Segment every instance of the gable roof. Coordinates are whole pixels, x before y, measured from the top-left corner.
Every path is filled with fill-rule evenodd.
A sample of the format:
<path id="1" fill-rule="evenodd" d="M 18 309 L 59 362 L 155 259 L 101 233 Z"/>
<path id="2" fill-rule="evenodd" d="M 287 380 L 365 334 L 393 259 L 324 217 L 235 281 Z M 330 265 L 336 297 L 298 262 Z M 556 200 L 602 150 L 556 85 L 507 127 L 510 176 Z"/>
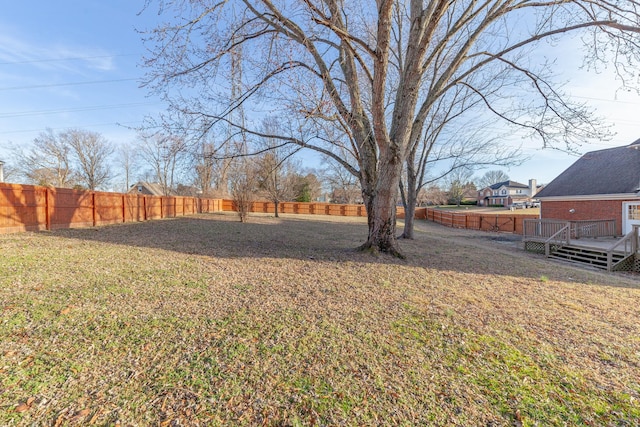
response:
<path id="1" fill-rule="evenodd" d="M 490 185 L 489 188 L 494 189 L 494 190 L 500 188 L 504 186 L 514 188 L 529 188 L 529 186 L 521 183 L 516 182 L 516 181 L 509 180 Z"/>
<path id="2" fill-rule="evenodd" d="M 609 194 L 626 194 L 637 193 L 640 189 L 640 138 L 633 143 L 627 146 L 613 148 L 589 152 L 584 155 L 541 190 L 535 197 L 550 197 L 573 196 Z"/>
<path id="3" fill-rule="evenodd" d="M 130 187 L 129 193 L 139 193 L 152 195 L 157 196 L 164 196 L 163 188 L 161 184 L 148 182 L 140 181 Z M 170 190 L 169 195 L 174 195 L 174 191 Z M 142 191 L 138 191 L 138 187 L 142 187 Z"/>

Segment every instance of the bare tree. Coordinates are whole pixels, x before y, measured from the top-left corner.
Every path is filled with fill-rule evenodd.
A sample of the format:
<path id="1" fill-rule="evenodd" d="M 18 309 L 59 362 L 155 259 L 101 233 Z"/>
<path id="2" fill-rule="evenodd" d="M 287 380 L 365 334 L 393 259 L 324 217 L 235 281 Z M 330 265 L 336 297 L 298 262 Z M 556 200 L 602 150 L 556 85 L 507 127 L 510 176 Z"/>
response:
<path id="1" fill-rule="evenodd" d="M 140 136 L 140 153 L 141 159 L 145 162 L 152 168 L 154 177 L 161 186 L 164 195 L 169 195 L 174 188 L 177 181 L 177 176 L 179 172 L 186 154 L 186 145 L 184 139 L 174 136 L 169 136 L 158 134 L 151 136 L 141 135 Z"/>
<path id="2" fill-rule="evenodd" d="M 247 222 L 252 202 L 255 200 L 255 194 L 258 189 L 257 174 L 255 165 L 249 157 L 242 157 L 233 160 L 229 171 L 231 195 L 241 222 Z"/>
<path id="3" fill-rule="evenodd" d="M 295 176 L 293 188 L 294 196 L 295 201 L 302 202 L 309 202 L 316 201 L 322 194 L 322 184 L 315 172 L 309 172 L 305 175 L 297 174 Z"/>
<path id="4" fill-rule="evenodd" d="M 415 209 L 420 192 L 425 186 L 438 181 L 461 169 L 477 168 L 492 165 L 512 166 L 520 164 L 524 158 L 518 148 L 508 148 L 503 146 L 505 135 L 487 131 L 488 122 L 476 119 L 482 113 L 477 111 L 478 101 L 474 101 L 468 90 L 464 88 L 454 92 L 451 98 L 444 97 L 439 100 L 427 118 L 422 135 L 412 134 L 412 138 L 420 138 L 411 143 L 406 167 L 401 181 L 400 190 L 405 212 L 403 238 L 412 239 L 413 233 Z"/>
<path id="5" fill-rule="evenodd" d="M 41 133 L 35 138 L 31 147 L 25 151 L 21 148 L 17 147 L 12 148 L 14 163 L 22 176 L 24 176 L 26 182 L 38 185 L 59 187 L 62 188 L 72 188 L 76 183 L 74 171 L 72 165 L 73 161 L 70 148 L 66 140 L 62 137 L 60 133 L 55 133 L 50 128 L 45 131 Z"/>
<path id="6" fill-rule="evenodd" d="M 269 136 L 326 154 L 358 177 L 368 214 L 369 233 L 364 247 L 399 255 L 396 237 L 396 205 L 401 175 L 413 142 L 420 140 L 425 121 L 436 102 L 457 88 L 465 87 L 476 94 L 490 113 L 505 122 L 531 131 L 546 146 L 602 136 L 585 106 L 571 103 L 549 76 L 543 73 L 546 64 L 532 65 L 526 51 L 570 32 L 584 37 L 588 64 L 611 64 L 626 84 L 632 84 L 639 55 L 640 12 L 637 1 L 569 0 L 419 1 L 380 0 L 374 5 L 365 1 L 323 0 L 278 1 L 270 0 L 231 0 L 217 3 L 159 0 L 161 12 L 181 17 L 179 22 L 160 26 L 147 37 L 153 51 L 145 63 L 149 68 L 148 85 L 169 100 L 173 112 L 189 130 L 200 133 L 221 123 L 264 137 L 257 125 L 232 118 L 237 109 L 281 105 L 293 120 L 298 120 L 298 132 Z M 244 74 L 240 93 L 231 105 L 216 93 L 224 81 L 219 73 L 240 62 L 249 65 L 253 72 Z M 353 152 L 356 166 L 342 159 L 333 149 L 337 143 L 318 131 L 318 121 L 332 121 L 345 129 L 344 148 Z M 475 85 L 475 75 L 500 73 L 506 67 L 516 75 L 496 92 L 489 87 Z M 175 87 L 189 87 L 189 97 Z M 523 108 L 513 108 L 513 101 L 520 99 Z M 199 119 L 203 122 L 197 126 L 190 126 Z"/>
<path id="7" fill-rule="evenodd" d="M 257 176 L 259 187 L 266 192 L 267 196 L 275 205 L 275 216 L 279 217 L 279 202 L 292 198 L 294 193 L 295 175 L 295 166 L 291 157 L 298 149 L 293 150 L 290 148 L 296 148 L 288 145 L 282 145 L 278 139 L 268 137 L 264 137 L 261 142 L 261 146 L 264 153 L 259 156 L 257 160 Z M 274 117 L 268 117 L 263 120 L 262 128 L 264 133 L 268 135 L 280 133 L 280 123 L 278 119 Z"/>
<path id="8" fill-rule="evenodd" d="M 494 184 L 506 181 L 510 179 L 508 175 L 504 172 L 500 170 L 490 170 L 485 172 L 483 176 L 479 179 L 477 183 L 479 189 L 485 188 Z"/>
<path id="9" fill-rule="evenodd" d="M 447 176 L 445 180 L 448 189 L 447 193 L 448 197 L 448 202 L 459 206 L 467 194 L 471 194 L 475 197 L 476 188 L 472 181 L 473 170 L 465 168 L 459 168 Z"/>
<path id="10" fill-rule="evenodd" d="M 257 179 L 259 188 L 263 190 L 267 196 L 275 205 L 275 217 L 279 217 L 279 203 L 291 198 L 293 194 L 294 177 L 286 158 L 282 158 L 278 152 L 269 151 L 261 155 L 257 160 Z"/>
<path id="11" fill-rule="evenodd" d="M 362 191 L 357 178 L 345 168 L 330 158 L 326 158 L 324 162 L 325 166 L 323 173 L 324 179 L 331 191 L 331 201 L 335 203 L 353 204 L 362 202 Z"/>
<path id="12" fill-rule="evenodd" d="M 118 146 L 116 150 L 116 163 L 122 173 L 122 177 L 124 178 L 123 185 L 123 192 L 129 191 L 133 175 L 133 171 L 137 169 L 139 158 L 139 149 L 135 141 L 130 143 L 125 143 Z"/>
<path id="13" fill-rule="evenodd" d="M 2 169 L 2 173 L 0 175 L 0 182 L 16 182 L 20 174 L 13 164 L 6 163 L 0 159 L 0 168 Z"/>
<path id="14" fill-rule="evenodd" d="M 59 135 L 60 140 L 69 147 L 77 166 L 77 170 L 78 182 L 86 189 L 93 191 L 106 185 L 110 181 L 111 173 L 109 162 L 114 150 L 110 142 L 105 139 L 101 134 L 91 131 L 75 129 L 70 129 L 63 132 Z"/>
<path id="15" fill-rule="evenodd" d="M 214 158 L 215 152 L 215 147 L 213 143 L 205 141 L 200 141 L 197 147 L 195 155 L 193 156 L 194 170 L 195 177 L 194 182 L 195 186 L 200 189 L 200 191 L 203 197 L 211 197 L 214 184 L 215 162 Z"/>
<path id="16" fill-rule="evenodd" d="M 441 205 L 447 203 L 447 196 L 446 192 L 438 186 L 433 184 L 420 190 L 418 198 L 418 204 L 422 206 L 435 205 Z"/>

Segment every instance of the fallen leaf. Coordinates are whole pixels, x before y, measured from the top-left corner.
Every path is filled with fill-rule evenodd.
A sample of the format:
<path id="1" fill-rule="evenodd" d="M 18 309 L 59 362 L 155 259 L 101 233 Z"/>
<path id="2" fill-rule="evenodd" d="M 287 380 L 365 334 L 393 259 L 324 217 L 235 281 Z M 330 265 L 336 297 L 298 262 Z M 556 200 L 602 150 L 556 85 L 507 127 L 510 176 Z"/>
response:
<path id="1" fill-rule="evenodd" d="M 91 410 L 85 409 L 78 411 L 69 421 L 71 422 L 78 421 L 85 418 L 85 417 L 89 415 L 90 411 Z"/>
<path id="2" fill-rule="evenodd" d="M 71 309 L 71 306 L 69 306 L 65 308 L 60 311 L 60 315 L 65 315 L 69 313 L 70 313 Z"/>
<path id="3" fill-rule="evenodd" d="M 25 403 L 20 403 L 15 409 L 16 412 L 20 413 L 28 411 L 30 408 L 30 406 L 29 405 Z"/>

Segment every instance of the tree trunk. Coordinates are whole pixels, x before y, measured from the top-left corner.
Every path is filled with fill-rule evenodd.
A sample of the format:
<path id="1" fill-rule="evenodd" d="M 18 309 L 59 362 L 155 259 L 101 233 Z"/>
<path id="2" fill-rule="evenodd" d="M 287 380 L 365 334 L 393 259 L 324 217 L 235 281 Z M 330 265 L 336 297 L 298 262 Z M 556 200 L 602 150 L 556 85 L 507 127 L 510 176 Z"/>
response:
<path id="1" fill-rule="evenodd" d="M 407 239 L 414 239 L 414 220 L 417 200 L 416 195 L 414 191 L 408 191 L 406 195 L 407 201 L 405 208 L 404 230 L 400 238 Z"/>
<path id="2" fill-rule="evenodd" d="M 278 218 L 279 218 L 279 202 L 276 198 L 274 201 L 275 207 L 275 217 Z"/>
<path id="3" fill-rule="evenodd" d="M 406 190 L 404 194 L 405 202 L 404 206 L 405 208 L 405 212 L 404 229 L 401 238 L 406 239 L 414 239 L 414 219 L 417 200 L 417 195 L 418 191 L 417 186 L 417 174 L 415 168 L 415 151 L 412 150 L 409 154 L 406 164 L 407 168 L 407 183 Z"/>
<path id="4" fill-rule="evenodd" d="M 369 229 L 369 233 L 367 242 L 361 246 L 361 250 L 372 250 L 387 253 L 400 258 L 404 258 L 398 247 L 396 236 L 396 212 L 397 194 L 402 168 L 402 163 L 399 157 L 392 152 L 384 156 L 388 159 L 381 158 L 376 185 L 376 190 L 370 200 L 366 201 Z"/>

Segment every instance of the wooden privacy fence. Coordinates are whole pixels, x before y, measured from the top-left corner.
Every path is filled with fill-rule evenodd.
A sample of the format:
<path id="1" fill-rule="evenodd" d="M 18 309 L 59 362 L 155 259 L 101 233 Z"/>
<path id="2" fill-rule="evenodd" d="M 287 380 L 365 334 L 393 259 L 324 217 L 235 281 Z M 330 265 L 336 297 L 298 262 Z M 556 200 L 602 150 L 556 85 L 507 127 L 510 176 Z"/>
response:
<path id="1" fill-rule="evenodd" d="M 300 202 L 280 202 L 278 205 L 278 212 L 284 214 L 298 214 L 321 215 L 348 216 L 362 216 L 366 217 L 366 210 L 364 205 L 353 205 L 322 203 Z M 275 203 L 264 201 L 256 201 L 251 203 L 250 212 L 259 213 L 275 213 Z M 225 199 L 221 202 L 223 211 L 236 211 L 235 205 L 233 200 Z"/>
<path id="2" fill-rule="evenodd" d="M 311 202 L 280 202 L 278 205 L 278 213 L 289 214 L 330 215 L 335 216 L 353 216 L 366 217 L 367 213 L 364 205 L 338 204 Z M 264 201 L 256 201 L 251 203 L 250 212 L 263 213 L 275 213 L 275 203 Z M 233 200 L 226 199 L 222 201 L 222 207 L 223 211 L 236 211 Z M 418 219 L 426 219 L 426 208 L 417 208 L 414 217 Z M 404 208 L 398 206 L 397 211 L 397 217 L 401 219 L 404 218 Z"/>
<path id="3" fill-rule="evenodd" d="M 158 196 L 87 191 L 16 184 L 0 183 L 0 233 L 84 227 L 167 218 L 202 213 L 208 213 L 224 211 L 235 211 L 234 202 L 230 200 L 174 196 Z M 367 213 L 364 205 L 356 205 L 321 203 L 283 202 L 279 204 L 279 212 L 289 214 L 304 214 L 366 217 Z M 275 204 L 271 202 L 257 201 L 252 203 L 251 212 L 275 213 Z M 426 219 L 428 211 L 424 208 L 417 208 L 415 214 L 415 218 Z M 404 208 L 398 207 L 397 218 L 404 218 Z"/>
<path id="4" fill-rule="evenodd" d="M 432 208 L 426 208 L 426 219 L 449 227 L 471 229 L 475 230 L 509 232 L 517 234 L 523 234 L 524 224 L 524 219 L 538 219 L 538 214 L 523 214 L 519 215 L 501 214 L 458 212 L 445 211 Z"/>
<path id="5" fill-rule="evenodd" d="M 222 200 L 175 196 L 167 197 L 131 194 L 83 191 L 68 189 L 0 183 L 0 233 L 94 226 L 118 223 L 142 221 L 209 212 L 218 212 L 222 210 Z"/>

